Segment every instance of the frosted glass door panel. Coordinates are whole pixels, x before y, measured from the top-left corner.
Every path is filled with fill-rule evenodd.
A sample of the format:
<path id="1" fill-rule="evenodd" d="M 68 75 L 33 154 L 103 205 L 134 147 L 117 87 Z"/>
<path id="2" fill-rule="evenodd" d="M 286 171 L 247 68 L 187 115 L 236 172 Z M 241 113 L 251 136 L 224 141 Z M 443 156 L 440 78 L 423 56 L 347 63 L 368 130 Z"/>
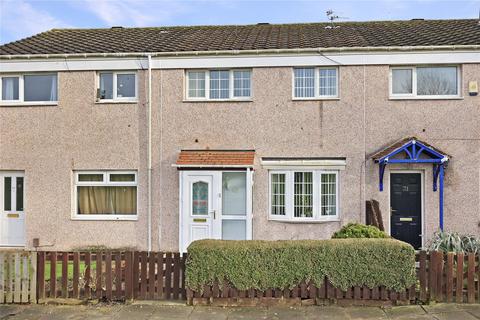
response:
<path id="1" fill-rule="evenodd" d="M 222 240 L 246 240 L 246 221 L 244 220 L 223 220 L 222 223 Z"/>
<path id="2" fill-rule="evenodd" d="M 222 215 L 239 215 L 246 216 L 246 172 L 222 172 Z"/>

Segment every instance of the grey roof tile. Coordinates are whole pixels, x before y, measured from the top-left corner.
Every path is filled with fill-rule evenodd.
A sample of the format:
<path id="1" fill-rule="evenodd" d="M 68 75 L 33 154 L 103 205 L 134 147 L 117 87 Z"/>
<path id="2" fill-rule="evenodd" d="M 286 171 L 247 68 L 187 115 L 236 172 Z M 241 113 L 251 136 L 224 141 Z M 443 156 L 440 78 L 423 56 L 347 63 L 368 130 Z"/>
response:
<path id="1" fill-rule="evenodd" d="M 130 28 L 88 29 L 55 29 L 0 46 L 0 55 L 54 54 L 75 53 L 121 53 L 235 50 L 279 49 L 353 47 L 433 46 L 452 45 L 480 45 L 480 23 L 474 19 L 459 19 L 455 20 L 419 20 L 397 21 L 345 22 L 335 24 L 336 28 L 330 28 L 330 23 L 274 24 L 206 26 Z"/>

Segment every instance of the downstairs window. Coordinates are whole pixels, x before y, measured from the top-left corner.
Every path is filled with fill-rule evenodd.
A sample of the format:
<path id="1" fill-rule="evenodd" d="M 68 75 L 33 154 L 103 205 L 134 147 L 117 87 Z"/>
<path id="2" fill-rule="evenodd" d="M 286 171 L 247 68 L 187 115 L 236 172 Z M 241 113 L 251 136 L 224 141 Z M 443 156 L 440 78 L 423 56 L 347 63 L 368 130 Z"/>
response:
<path id="1" fill-rule="evenodd" d="M 75 172 L 75 191 L 76 201 L 75 218 L 79 219 L 96 220 L 137 220 L 137 173 L 133 171 L 83 171 L 81 172 Z"/>
<path id="2" fill-rule="evenodd" d="M 276 170 L 270 172 L 270 219 L 274 220 L 309 221 L 313 221 L 334 220 L 338 219 L 338 171 L 326 171 L 322 170 L 302 171 L 292 171 Z"/>

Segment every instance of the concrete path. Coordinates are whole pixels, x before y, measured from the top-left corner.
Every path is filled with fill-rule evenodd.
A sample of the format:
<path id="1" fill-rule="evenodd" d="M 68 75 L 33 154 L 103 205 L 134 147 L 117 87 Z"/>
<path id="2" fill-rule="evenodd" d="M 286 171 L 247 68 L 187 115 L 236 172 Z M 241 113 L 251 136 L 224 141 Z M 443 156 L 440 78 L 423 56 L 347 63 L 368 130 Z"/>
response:
<path id="1" fill-rule="evenodd" d="M 127 305 L 119 304 L 112 305 L 66 306 L 40 305 L 0 305 L 0 320 L 27 320 L 46 319 L 50 320 L 65 319 L 98 319 L 141 320 L 145 319 L 160 320 L 180 319 L 211 320 L 253 320 L 258 319 L 267 320 L 311 320 L 320 319 L 324 320 L 365 319 L 394 319 L 399 320 L 403 319 L 468 320 L 480 320 L 480 305 L 470 305 L 438 304 L 430 306 L 406 306 L 389 308 L 359 307 L 320 306 L 300 307 L 243 307 L 229 308 L 198 306 L 193 307 L 177 304 L 178 305 L 142 302 Z"/>

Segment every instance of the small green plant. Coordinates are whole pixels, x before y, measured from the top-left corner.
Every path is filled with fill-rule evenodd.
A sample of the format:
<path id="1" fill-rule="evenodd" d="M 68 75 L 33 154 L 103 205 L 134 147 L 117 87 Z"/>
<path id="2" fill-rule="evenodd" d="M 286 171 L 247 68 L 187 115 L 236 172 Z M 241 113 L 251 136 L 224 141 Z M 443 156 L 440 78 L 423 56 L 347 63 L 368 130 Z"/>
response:
<path id="1" fill-rule="evenodd" d="M 387 234 L 376 227 L 357 223 L 349 223 L 333 234 L 332 239 L 349 238 L 390 238 Z"/>
<path id="2" fill-rule="evenodd" d="M 480 252 L 480 238 L 477 238 L 471 235 L 462 235 L 456 232 L 452 232 L 438 231 L 434 235 L 429 244 L 428 249 L 430 251 L 456 252 L 459 253 L 476 253 Z"/>

